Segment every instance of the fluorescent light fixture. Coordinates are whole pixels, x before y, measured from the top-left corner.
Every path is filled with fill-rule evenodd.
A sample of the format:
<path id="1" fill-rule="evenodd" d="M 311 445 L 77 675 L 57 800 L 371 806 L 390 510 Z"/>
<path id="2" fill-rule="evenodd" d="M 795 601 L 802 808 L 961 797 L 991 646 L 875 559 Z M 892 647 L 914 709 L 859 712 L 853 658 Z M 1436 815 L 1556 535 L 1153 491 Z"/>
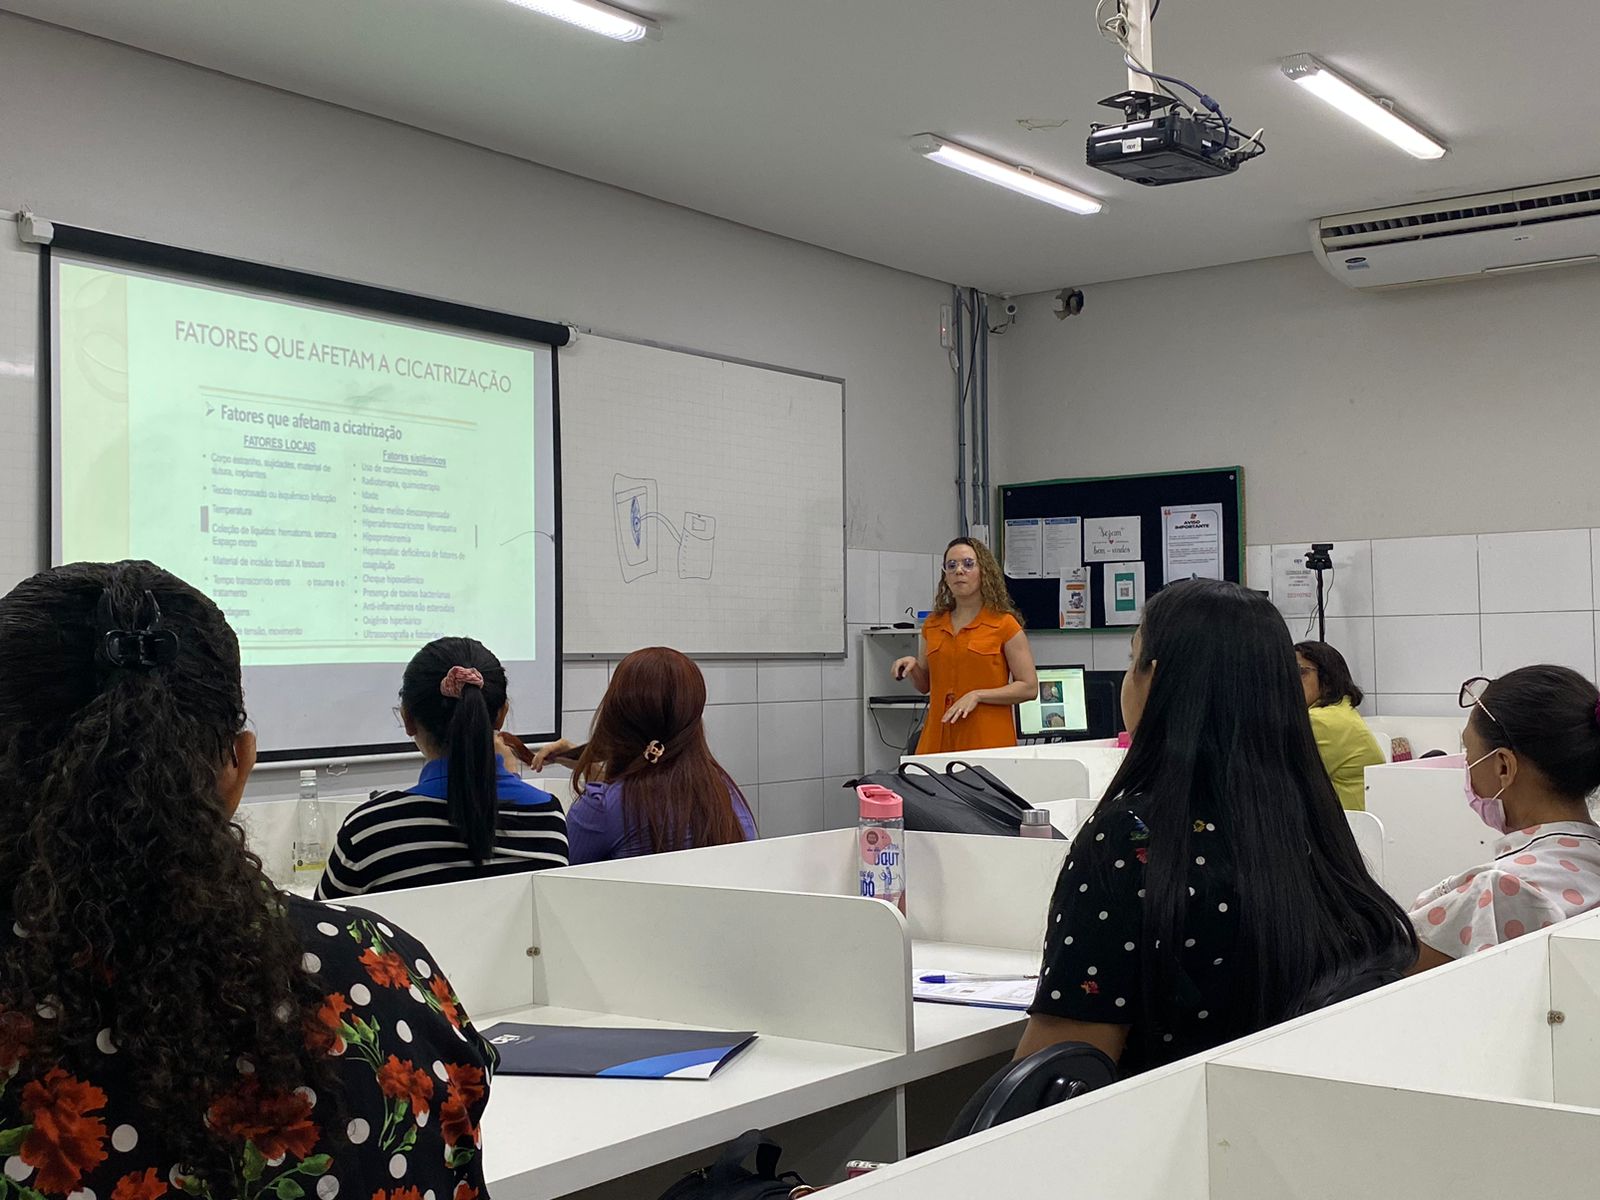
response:
<path id="1" fill-rule="evenodd" d="M 633 42 L 647 39 L 658 40 L 661 36 L 659 23 L 597 0 L 510 0 L 521 7 L 556 18 L 581 28 L 622 42 Z"/>
<path id="2" fill-rule="evenodd" d="M 931 134 L 922 134 L 912 139 L 911 146 L 915 152 L 943 165 L 1060 208 L 1082 215 L 1089 215 L 1101 211 L 1104 206 L 1100 200 L 1059 183 L 1036 175 L 1026 168 L 1007 164 Z"/>
<path id="3" fill-rule="evenodd" d="M 1285 76 L 1336 109 L 1357 121 L 1416 158 L 1430 160 L 1441 158 L 1446 152 L 1445 145 L 1414 123 L 1364 92 L 1308 54 L 1298 54 L 1283 60 L 1281 66 Z"/>

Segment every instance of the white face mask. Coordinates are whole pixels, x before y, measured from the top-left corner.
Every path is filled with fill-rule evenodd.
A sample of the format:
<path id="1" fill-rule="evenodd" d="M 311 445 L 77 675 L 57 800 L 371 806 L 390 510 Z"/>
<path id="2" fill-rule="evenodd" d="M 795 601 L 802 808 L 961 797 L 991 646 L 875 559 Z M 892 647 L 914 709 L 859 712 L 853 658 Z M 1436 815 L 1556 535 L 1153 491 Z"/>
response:
<path id="1" fill-rule="evenodd" d="M 1490 829 L 1502 834 L 1509 832 L 1502 798 L 1504 787 L 1492 797 L 1484 798 L 1477 794 L 1472 783 L 1470 775 L 1471 769 L 1494 755 L 1498 751 L 1491 751 L 1479 759 L 1467 764 L 1464 775 L 1464 791 L 1471 808 Z"/>

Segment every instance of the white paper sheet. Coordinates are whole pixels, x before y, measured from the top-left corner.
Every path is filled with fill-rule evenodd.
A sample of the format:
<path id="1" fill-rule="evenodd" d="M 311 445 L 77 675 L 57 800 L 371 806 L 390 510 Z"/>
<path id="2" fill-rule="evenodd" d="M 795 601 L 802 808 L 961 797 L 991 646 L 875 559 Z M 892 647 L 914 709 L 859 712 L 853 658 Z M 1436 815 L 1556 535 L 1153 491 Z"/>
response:
<path id="1" fill-rule="evenodd" d="M 1064 516 L 1043 518 L 1043 575 L 1050 577 L 1063 577 L 1083 566 L 1082 521 L 1079 517 Z"/>
<path id="2" fill-rule="evenodd" d="M 1194 577 L 1214 579 L 1224 579 L 1222 507 L 1216 504 L 1164 507 L 1162 511 L 1163 523 L 1164 583 L 1168 584 Z"/>
<path id="3" fill-rule="evenodd" d="M 1142 562 L 1125 562 L 1106 565 L 1100 568 L 1103 578 L 1105 622 L 1106 626 L 1130 626 L 1139 624 L 1146 598 L 1145 567 Z"/>
<path id="4" fill-rule="evenodd" d="M 1005 532 L 1003 573 L 1010 578 L 1037 578 L 1043 575 L 1043 524 L 1040 518 L 1006 519 Z"/>
<path id="5" fill-rule="evenodd" d="M 1083 526 L 1084 544 L 1084 560 L 1091 563 L 1132 561 L 1142 558 L 1141 517 L 1136 516 L 1085 518 Z"/>

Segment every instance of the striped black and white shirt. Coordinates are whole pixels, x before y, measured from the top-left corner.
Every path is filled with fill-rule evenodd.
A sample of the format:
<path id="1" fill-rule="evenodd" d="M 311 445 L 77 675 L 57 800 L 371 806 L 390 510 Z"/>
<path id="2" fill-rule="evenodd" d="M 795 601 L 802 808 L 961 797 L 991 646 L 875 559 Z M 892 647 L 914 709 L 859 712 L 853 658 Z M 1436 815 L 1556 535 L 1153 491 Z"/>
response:
<path id="1" fill-rule="evenodd" d="M 565 815 L 555 796 L 526 784 L 497 764 L 497 826 L 491 856 L 481 864 L 474 863 L 461 836 L 449 819 L 445 790 L 446 761 L 428 761 L 415 788 L 381 794 L 358 806 L 339 828 L 316 894 L 320 900 L 566 866 L 568 855 Z"/>

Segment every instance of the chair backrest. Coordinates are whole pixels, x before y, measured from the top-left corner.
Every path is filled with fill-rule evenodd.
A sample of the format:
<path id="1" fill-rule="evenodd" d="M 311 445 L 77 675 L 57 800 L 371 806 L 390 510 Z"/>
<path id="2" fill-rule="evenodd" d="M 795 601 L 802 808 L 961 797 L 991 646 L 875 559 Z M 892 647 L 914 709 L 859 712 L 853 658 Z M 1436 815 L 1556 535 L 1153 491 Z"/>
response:
<path id="1" fill-rule="evenodd" d="M 1116 1067 L 1112 1060 L 1097 1048 L 1082 1042 L 1067 1042 L 1049 1046 L 1021 1060 L 1009 1063 L 992 1077 L 964 1107 L 946 1140 L 952 1141 L 1076 1097 L 1117 1081 Z"/>
<path id="2" fill-rule="evenodd" d="M 1345 816 L 1360 852 L 1370 873 L 1380 886 L 1386 886 L 1384 865 L 1385 857 L 1385 831 L 1381 820 L 1374 813 L 1346 810 Z"/>

